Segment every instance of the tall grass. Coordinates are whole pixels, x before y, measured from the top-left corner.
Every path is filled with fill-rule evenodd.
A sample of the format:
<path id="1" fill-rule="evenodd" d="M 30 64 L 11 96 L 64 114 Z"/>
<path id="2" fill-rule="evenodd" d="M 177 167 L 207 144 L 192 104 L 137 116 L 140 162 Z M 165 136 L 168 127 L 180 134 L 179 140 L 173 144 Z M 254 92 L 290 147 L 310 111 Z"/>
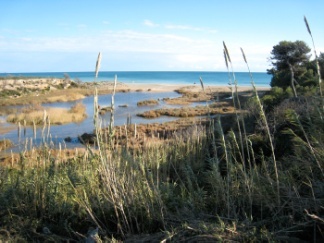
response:
<path id="1" fill-rule="evenodd" d="M 277 194 L 278 202 L 280 205 L 280 191 L 279 178 L 277 165 L 277 161 L 276 159 L 274 145 L 272 136 L 270 130 L 265 112 L 256 88 L 254 82 L 253 77 L 248 64 L 246 56 L 243 49 L 241 48 L 243 59 L 247 66 L 248 71 L 251 79 L 251 83 L 255 95 L 254 95 L 257 105 L 259 113 L 260 118 L 263 124 L 267 134 L 271 151 L 272 158 L 273 162 L 276 179 L 277 189 Z"/>
<path id="2" fill-rule="evenodd" d="M 311 34 L 311 30 L 307 20 L 306 16 L 304 16 L 304 21 L 308 32 L 311 37 L 314 51 L 316 67 L 317 69 L 318 80 L 320 96 L 321 98 L 323 97 L 321 85 L 322 80 L 321 76 L 319 63 L 317 54 L 315 44 L 312 33 Z"/>
<path id="3" fill-rule="evenodd" d="M 114 109 L 109 121 L 103 121 L 98 114 L 98 92 L 94 89 L 94 124 L 97 143 L 95 147 L 87 147 L 82 151 L 76 150 L 72 151 L 62 148 L 58 151 L 49 146 L 43 146 L 24 151 L 17 155 L 13 155 L 6 165 L 0 167 L 0 239 L 12 241 L 84 241 L 94 233 L 104 241 L 139 240 L 133 235 L 151 236 L 148 241 L 178 241 L 185 240 L 200 241 L 202 236 L 208 237 L 209 241 L 291 241 L 304 240 L 319 241 L 323 239 L 324 213 L 324 176 L 322 170 L 324 162 L 324 112 L 315 99 L 308 100 L 309 104 L 305 105 L 298 110 L 283 102 L 279 108 L 282 117 L 276 116 L 276 113 L 266 114 L 262 106 L 262 101 L 253 83 L 253 78 L 250 72 L 254 96 L 249 100 L 257 112 L 257 118 L 261 121 L 249 135 L 246 122 L 249 117 L 236 113 L 234 125 L 229 131 L 224 129 L 224 124 L 230 121 L 230 117 L 218 117 L 205 123 L 195 124 L 184 130 L 175 131 L 172 139 L 157 143 L 149 143 L 158 140 L 157 135 L 150 140 L 144 137 L 142 146 L 131 147 L 127 144 L 145 136 L 138 131 L 135 137 L 130 131 L 132 126 L 124 125 L 127 142 L 125 146 L 117 146 L 117 134 L 114 127 Z M 232 92 L 237 111 L 241 111 L 245 106 L 238 101 L 240 97 L 234 84 Z M 44 143 L 48 140 L 46 130 L 49 126 L 45 112 L 44 117 Z M 289 145 L 291 149 L 280 153 L 282 144 Z M 101 56 L 97 60 L 95 80 L 98 74 Z M 242 48 L 243 58 L 249 68 L 245 55 Z M 114 94 L 110 106 L 114 107 Z M 106 122 L 109 129 L 103 129 Z"/>

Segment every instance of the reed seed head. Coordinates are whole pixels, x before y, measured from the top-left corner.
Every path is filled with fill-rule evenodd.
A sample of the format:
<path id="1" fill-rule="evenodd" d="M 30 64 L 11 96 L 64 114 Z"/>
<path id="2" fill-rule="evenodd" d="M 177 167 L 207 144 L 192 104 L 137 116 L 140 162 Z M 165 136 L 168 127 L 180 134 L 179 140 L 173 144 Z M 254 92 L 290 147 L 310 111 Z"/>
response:
<path id="1" fill-rule="evenodd" d="M 204 86 L 202 78 L 200 76 L 200 80 L 201 86 L 204 92 Z"/>
<path id="2" fill-rule="evenodd" d="M 245 62 L 246 64 L 247 62 L 247 60 L 243 49 L 241 48 L 240 47 L 243 57 L 243 58 Z"/>
<path id="3" fill-rule="evenodd" d="M 101 62 L 101 52 L 99 52 L 97 59 L 95 71 L 95 76 L 97 79 L 98 75 L 98 74 Z"/>
<path id="4" fill-rule="evenodd" d="M 310 28 L 307 20 L 306 16 L 304 16 L 304 21 L 306 25 L 308 31 L 311 36 L 312 36 Z"/>
<path id="5" fill-rule="evenodd" d="M 228 50 L 224 41 L 223 40 L 223 44 L 225 52 L 225 53 L 229 62 L 231 63 L 230 55 L 229 54 Z"/>

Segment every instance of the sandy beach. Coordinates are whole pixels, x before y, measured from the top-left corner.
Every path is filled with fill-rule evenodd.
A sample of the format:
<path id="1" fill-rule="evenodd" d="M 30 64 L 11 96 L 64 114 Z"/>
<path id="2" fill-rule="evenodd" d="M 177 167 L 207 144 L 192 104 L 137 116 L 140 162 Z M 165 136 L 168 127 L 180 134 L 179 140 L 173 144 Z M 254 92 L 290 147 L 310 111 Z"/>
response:
<path id="1" fill-rule="evenodd" d="M 127 84 L 118 82 L 116 89 L 117 91 L 122 90 L 127 90 L 133 92 L 138 91 L 136 92 L 140 91 L 147 92 L 145 91 L 154 92 L 171 92 L 176 90 L 185 89 L 188 91 L 195 92 L 199 92 L 203 91 L 202 86 L 199 84 L 188 85 L 178 84 L 158 84 L 136 83 L 127 83 Z M 214 85 L 216 86 L 205 86 L 204 88 L 206 93 L 211 92 L 231 92 L 230 87 L 228 86 L 220 86 Z M 252 85 L 251 87 L 243 86 L 238 86 L 238 92 L 242 92 L 251 91 L 252 89 Z M 270 89 L 270 87 L 256 87 L 258 91 L 265 91 Z M 100 89 L 105 89 L 106 85 L 102 85 Z M 109 86 L 113 86 L 113 82 L 109 82 Z"/>
<path id="2" fill-rule="evenodd" d="M 10 78 L 6 79 L 0 79 L 0 90 L 16 90 L 24 88 L 27 89 L 31 89 L 35 91 L 39 91 L 47 89 L 53 91 L 59 89 L 65 89 L 72 88 L 69 86 L 78 86 L 94 87 L 95 83 L 91 82 L 78 83 L 77 85 L 72 84 L 77 84 L 71 80 L 67 80 L 54 78 L 27 78 L 17 78 L 15 79 Z M 140 91 L 161 92 L 168 92 L 184 88 L 190 91 L 197 92 L 202 91 L 202 86 L 198 83 L 190 85 L 178 84 L 165 84 L 143 83 L 129 83 L 117 82 L 116 90 Z M 205 84 L 205 92 L 230 92 L 230 87 L 228 86 L 210 85 L 206 86 Z M 113 89 L 114 83 L 113 81 L 104 81 L 96 83 L 96 87 L 97 87 L 101 90 L 106 90 L 108 91 Z M 252 90 L 252 86 L 238 86 L 238 92 Z M 271 87 L 255 87 L 259 90 L 269 90 Z"/>

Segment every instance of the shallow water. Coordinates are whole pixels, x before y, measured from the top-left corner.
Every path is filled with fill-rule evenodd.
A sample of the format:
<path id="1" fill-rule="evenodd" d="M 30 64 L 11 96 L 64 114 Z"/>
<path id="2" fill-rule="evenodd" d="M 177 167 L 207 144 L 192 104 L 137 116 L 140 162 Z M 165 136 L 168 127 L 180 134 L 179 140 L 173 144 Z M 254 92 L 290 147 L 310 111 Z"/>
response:
<path id="1" fill-rule="evenodd" d="M 36 137 L 34 137 L 33 128 L 29 127 L 22 129 L 19 137 L 18 132 L 18 125 L 16 129 L 0 135 L 0 140 L 5 139 L 10 139 L 15 145 L 16 147 L 9 149 L 13 151 L 19 151 L 25 147 L 27 141 L 27 147 L 38 145 L 45 141 L 53 146 L 58 147 L 60 143 L 64 147 L 72 148 L 80 146 L 77 137 L 85 132 L 90 133 L 94 131 L 93 116 L 94 111 L 93 102 L 93 96 L 90 96 L 78 101 L 59 103 L 42 104 L 45 107 L 54 107 L 69 108 L 77 102 L 81 102 L 86 107 L 87 117 L 83 122 L 77 123 L 71 123 L 63 125 L 51 125 L 49 132 L 47 128 L 44 131 L 42 126 L 37 127 L 36 132 Z M 132 124 L 162 123 L 179 119 L 175 117 L 168 117 L 164 116 L 154 119 L 149 119 L 138 117 L 136 114 L 153 109 L 173 107 L 171 108 L 182 107 L 179 105 L 169 105 L 164 102 L 162 98 L 171 98 L 180 97 L 179 93 L 173 92 L 152 93 L 150 92 L 131 92 L 127 93 L 115 93 L 115 107 L 114 124 L 117 126 L 127 124 L 127 118 L 131 117 Z M 111 106 L 111 94 L 101 95 L 98 98 L 100 107 Z M 137 102 L 150 99 L 159 100 L 159 105 L 151 106 L 137 107 Z M 108 112 L 102 116 L 102 124 L 108 125 L 110 120 L 110 112 Z M 69 137 L 72 139 L 72 143 L 65 143 L 63 139 Z M 127 105 L 127 107 L 118 107 L 122 105 Z M 2 121 L 6 118 L 3 116 Z M 198 105 L 194 103 L 190 105 Z M 5 122 L 4 125 L 8 125 Z"/>

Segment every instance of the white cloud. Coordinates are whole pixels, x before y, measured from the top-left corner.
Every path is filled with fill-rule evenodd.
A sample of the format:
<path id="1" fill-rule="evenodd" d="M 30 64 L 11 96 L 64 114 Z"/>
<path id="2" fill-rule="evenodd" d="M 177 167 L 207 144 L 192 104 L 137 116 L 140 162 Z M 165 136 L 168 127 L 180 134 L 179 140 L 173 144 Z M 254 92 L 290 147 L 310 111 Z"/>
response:
<path id="1" fill-rule="evenodd" d="M 143 21 L 143 23 L 145 26 L 152 27 L 158 27 L 159 25 L 154 23 L 150 20 L 147 20 L 147 19 Z"/>
<path id="2" fill-rule="evenodd" d="M 143 23 L 144 25 L 150 27 L 163 27 L 164 29 L 173 30 L 182 30 L 195 31 L 211 33 L 217 33 L 217 31 L 218 30 L 209 28 L 203 27 L 198 27 L 187 25 L 166 24 L 163 24 L 165 25 L 155 23 L 152 21 L 147 19 L 143 21 Z"/>
<path id="3" fill-rule="evenodd" d="M 124 63 L 130 63 L 128 69 L 133 70 L 134 65 L 143 62 L 142 69 L 155 66 L 160 70 L 215 70 L 220 71 L 225 69 L 222 41 L 208 36 L 203 38 L 199 35 L 194 35 L 158 33 L 143 32 L 131 30 L 114 31 L 110 30 L 96 35 L 89 35 L 70 37 L 48 37 L 22 36 L 18 38 L 8 37 L 3 36 L 0 40 L 0 52 L 5 52 L 7 55 L 11 53 L 43 53 L 46 60 L 46 53 L 66 53 L 66 55 L 85 55 L 85 53 L 96 53 L 100 50 L 106 56 L 109 62 L 114 63 L 113 58 L 122 64 L 121 58 L 125 59 Z M 259 71 L 264 71 L 269 68 L 265 58 L 269 56 L 269 47 L 253 45 L 253 43 L 241 43 L 249 62 L 250 66 Z M 236 41 L 232 39 L 232 42 L 227 43 L 235 71 L 246 70 L 246 66 L 242 59 L 242 55 Z M 109 68 L 115 64 L 110 64 Z M 124 66 L 122 68 L 127 70 Z"/>
<path id="4" fill-rule="evenodd" d="M 183 25 L 165 25 L 164 27 L 167 29 L 177 29 L 186 30 L 191 29 L 191 30 L 195 28 L 189 26 Z"/>

